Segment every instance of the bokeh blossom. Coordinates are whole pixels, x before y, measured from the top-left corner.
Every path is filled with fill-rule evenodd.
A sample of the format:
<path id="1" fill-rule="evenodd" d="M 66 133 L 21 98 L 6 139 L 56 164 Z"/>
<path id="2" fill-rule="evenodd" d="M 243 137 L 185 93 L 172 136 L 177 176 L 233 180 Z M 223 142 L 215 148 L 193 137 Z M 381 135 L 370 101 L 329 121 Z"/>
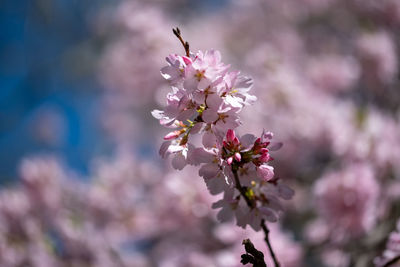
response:
<path id="1" fill-rule="evenodd" d="M 399 234 L 400 225 L 398 221 L 396 227 L 396 228 L 397 229 L 392 232 L 389 234 L 385 249 L 381 256 L 375 258 L 374 262 L 375 266 L 399 266 L 400 262 L 400 232 Z M 392 264 L 390 265 L 386 265 L 390 263 L 388 262 L 392 262 Z"/>
<path id="2" fill-rule="evenodd" d="M 329 238 L 339 242 L 345 239 L 359 236 L 363 233 L 370 231 L 374 226 L 377 219 L 377 211 L 380 191 L 380 187 L 371 168 L 367 164 L 355 163 L 351 166 L 346 168 L 342 171 L 338 172 L 333 171 L 326 174 L 316 182 L 314 189 L 318 211 L 329 229 Z"/>

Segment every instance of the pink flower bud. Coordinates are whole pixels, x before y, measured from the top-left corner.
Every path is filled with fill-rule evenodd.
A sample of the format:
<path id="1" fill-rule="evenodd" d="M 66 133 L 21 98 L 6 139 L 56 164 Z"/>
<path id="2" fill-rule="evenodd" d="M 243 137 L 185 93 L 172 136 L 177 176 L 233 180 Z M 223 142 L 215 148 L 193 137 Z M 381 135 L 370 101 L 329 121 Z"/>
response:
<path id="1" fill-rule="evenodd" d="M 230 165 L 231 165 L 233 161 L 233 157 L 229 157 L 227 160 L 227 164 Z"/>
<path id="2" fill-rule="evenodd" d="M 176 139 L 181 133 L 182 132 L 178 130 L 176 131 L 171 132 L 164 136 L 164 140 L 169 140 Z"/>
<path id="3" fill-rule="evenodd" d="M 242 161 L 241 160 L 241 154 L 238 152 L 237 151 L 234 155 L 235 160 L 238 162 Z"/>
<path id="4" fill-rule="evenodd" d="M 238 146 L 240 143 L 239 139 L 236 137 L 233 139 L 233 142 L 234 146 Z"/>
<path id="5" fill-rule="evenodd" d="M 233 142 L 236 137 L 235 134 L 234 130 L 230 129 L 229 129 L 226 134 L 227 143 L 228 142 Z"/>
<path id="6" fill-rule="evenodd" d="M 257 173 L 261 179 L 263 179 L 265 181 L 271 181 L 274 176 L 274 170 L 272 166 L 264 165 L 262 165 L 257 168 Z"/>
<path id="7" fill-rule="evenodd" d="M 252 149 L 254 154 L 258 154 L 259 153 L 261 148 L 260 144 L 261 140 L 260 138 L 257 138 L 255 141 Z"/>
<path id="8" fill-rule="evenodd" d="M 223 141 L 223 147 L 227 149 L 228 149 L 228 143 L 225 141 Z"/>
<path id="9" fill-rule="evenodd" d="M 182 58 L 184 62 L 186 65 L 190 65 L 192 62 L 192 61 L 189 57 L 183 56 Z"/>
<path id="10" fill-rule="evenodd" d="M 271 158 L 269 154 L 267 153 L 263 153 L 259 159 L 261 163 L 265 163 L 271 160 Z"/>

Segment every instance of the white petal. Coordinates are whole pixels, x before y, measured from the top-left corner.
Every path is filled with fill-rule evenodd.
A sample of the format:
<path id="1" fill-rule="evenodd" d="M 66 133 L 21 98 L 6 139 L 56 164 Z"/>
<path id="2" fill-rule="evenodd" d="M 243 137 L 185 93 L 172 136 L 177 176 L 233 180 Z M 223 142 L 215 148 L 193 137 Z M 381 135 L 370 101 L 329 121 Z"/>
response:
<path id="1" fill-rule="evenodd" d="M 153 117 L 159 120 L 163 118 L 164 116 L 164 111 L 160 110 L 153 110 L 151 113 Z"/>

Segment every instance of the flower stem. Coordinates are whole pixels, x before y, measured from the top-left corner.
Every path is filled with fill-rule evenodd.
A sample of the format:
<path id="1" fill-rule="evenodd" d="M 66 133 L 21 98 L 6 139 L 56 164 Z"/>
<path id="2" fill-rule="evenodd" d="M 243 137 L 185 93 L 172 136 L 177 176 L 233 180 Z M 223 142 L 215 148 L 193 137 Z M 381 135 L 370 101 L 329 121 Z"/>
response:
<path id="1" fill-rule="evenodd" d="M 246 188 L 241 186 L 239 178 L 239 175 L 236 168 L 232 165 L 232 172 L 234 176 L 235 180 L 236 187 L 240 193 L 241 195 L 245 200 L 250 209 L 254 208 L 255 206 L 255 202 L 250 199 L 246 194 Z M 271 243 L 269 239 L 269 232 L 270 232 L 266 224 L 264 219 L 262 219 L 261 222 L 261 226 L 263 230 L 265 236 L 264 239 L 266 243 L 273 261 L 275 267 L 280 267 L 280 264 L 272 248 Z"/>

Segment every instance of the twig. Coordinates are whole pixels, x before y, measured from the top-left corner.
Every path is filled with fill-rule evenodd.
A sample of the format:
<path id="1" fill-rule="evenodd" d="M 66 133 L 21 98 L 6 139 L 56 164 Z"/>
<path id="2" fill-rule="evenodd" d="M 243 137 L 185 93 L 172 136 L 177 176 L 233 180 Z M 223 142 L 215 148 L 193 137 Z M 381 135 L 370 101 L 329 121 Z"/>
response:
<path id="1" fill-rule="evenodd" d="M 239 178 L 239 176 L 236 169 L 233 167 L 232 166 L 232 171 L 234 175 L 236 187 L 245 200 L 247 204 L 251 209 L 255 207 L 255 203 L 251 200 L 250 200 L 246 194 L 246 190 L 247 188 L 241 186 Z"/>
<path id="2" fill-rule="evenodd" d="M 190 57 L 190 53 L 189 44 L 187 41 L 184 41 L 181 35 L 180 29 L 178 27 L 175 29 L 173 29 L 173 32 L 175 36 L 179 39 L 183 46 L 185 50 L 187 58 L 188 57 Z"/>
<path id="3" fill-rule="evenodd" d="M 268 248 L 275 265 L 275 267 L 279 267 L 280 265 L 272 248 L 271 244 L 269 240 L 269 232 L 270 232 L 266 225 L 265 221 L 266 220 L 262 219 L 261 224 L 261 226 L 264 232 L 265 237 L 264 239 L 267 244 Z"/>
<path id="4" fill-rule="evenodd" d="M 248 198 L 246 194 L 246 188 L 241 186 L 238 173 L 236 168 L 232 165 L 232 171 L 235 179 L 236 187 L 245 200 L 247 204 L 251 209 L 255 207 L 255 202 Z M 266 224 L 264 219 L 262 219 L 261 222 L 261 226 L 264 232 L 265 237 L 264 239 L 266 243 L 275 266 L 276 267 L 280 267 L 280 264 L 276 257 L 276 256 L 272 248 L 269 238 L 269 232 L 270 232 Z"/>
<path id="5" fill-rule="evenodd" d="M 245 247 L 246 254 L 242 254 L 241 257 L 242 258 L 241 263 L 244 265 L 249 263 L 253 264 L 253 267 L 267 267 L 267 266 L 264 260 L 264 254 L 260 251 L 257 250 L 249 239 L 245 239 L 242 243 Z"/>
<path id="6" fill-rule="evenodd" d="M 398 262 L 400 259 L 400 255 L 398 255 L 389 261 L 384 265 L 382 266 L 384 267 L 388 267 L 393 264 Z"/>

